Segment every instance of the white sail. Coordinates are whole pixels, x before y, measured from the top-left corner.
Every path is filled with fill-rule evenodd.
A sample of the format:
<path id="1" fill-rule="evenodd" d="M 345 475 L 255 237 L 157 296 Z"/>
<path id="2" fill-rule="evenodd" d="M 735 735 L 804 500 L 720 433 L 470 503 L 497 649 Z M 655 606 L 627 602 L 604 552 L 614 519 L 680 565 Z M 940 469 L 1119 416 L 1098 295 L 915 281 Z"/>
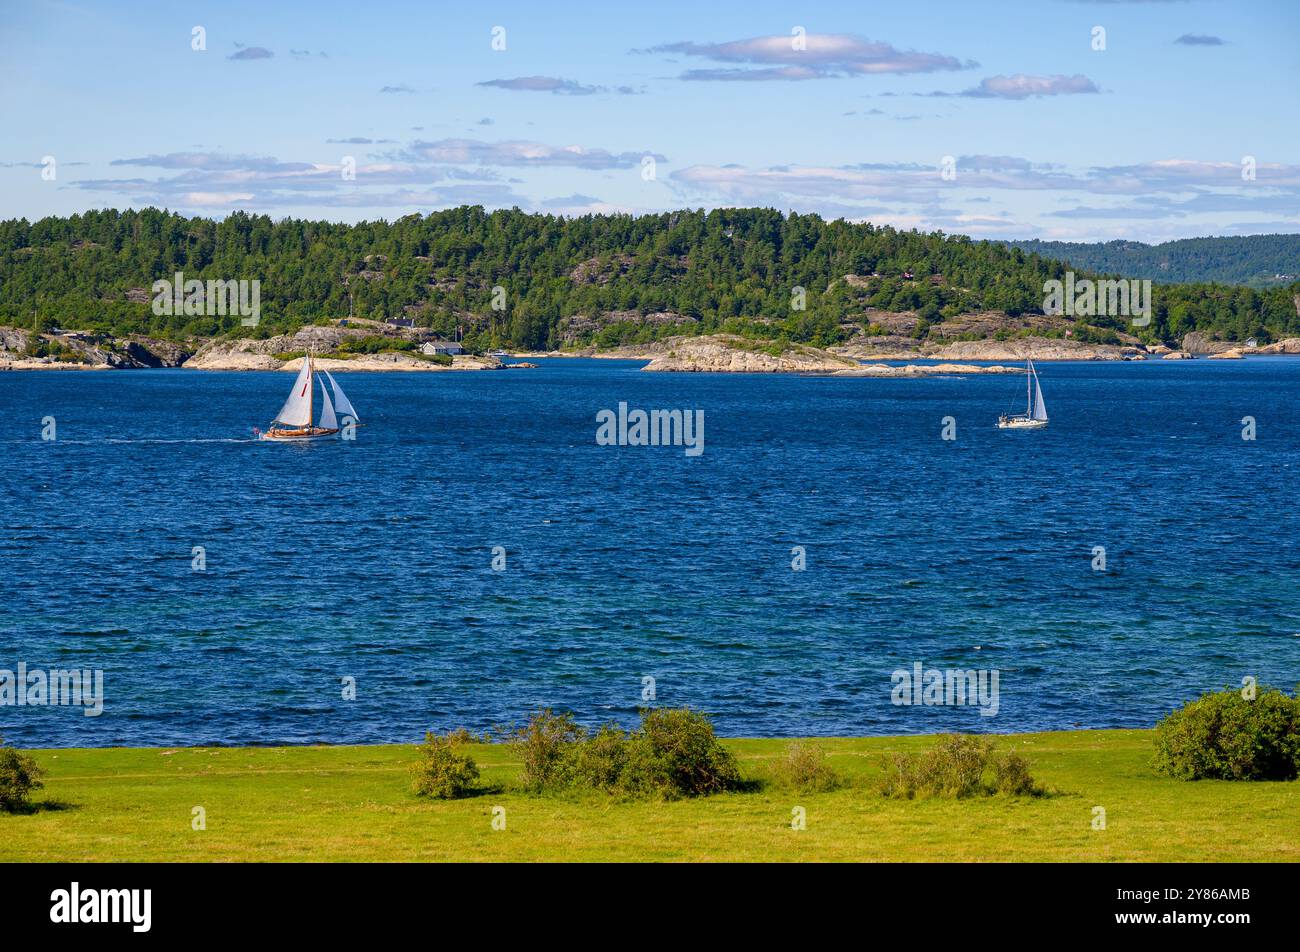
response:
<path id="1" fill-rule="evenodd" d="M 294 427 L 310 426 L 310 403 L 311 369 L 309 360 L 304 358 L 302 367 L 296 379 L 289 397 L 275 418 L 276 422 Z"/>
<path id="2" fill-rule="evenodd" d="M 344 416 L 350 416 L 354 422 L 360 422 L 359 416 L 350 402 L 334 379 L 327 371 L 322 371 L 329 380 L 334 396 L 334 404 L 338 413 Z"/>
<path id="3" fill-rule="evenodd" d="M 335 409 L 326 390 L 323 379 L 320 383 L 322 394 L 322 406 L 319 423 L 319 427 L 326 429 L 338 429 L 338 422 L 335 413 Z"/>
<path id="4" fill-rule="evenodd" d="M 1034 397 L 1032 415 L 1033 420 L 1045 421 L 1048 419 L 1038 379 L 1035 371 L 1033 376 L 1034 386 Z"/>

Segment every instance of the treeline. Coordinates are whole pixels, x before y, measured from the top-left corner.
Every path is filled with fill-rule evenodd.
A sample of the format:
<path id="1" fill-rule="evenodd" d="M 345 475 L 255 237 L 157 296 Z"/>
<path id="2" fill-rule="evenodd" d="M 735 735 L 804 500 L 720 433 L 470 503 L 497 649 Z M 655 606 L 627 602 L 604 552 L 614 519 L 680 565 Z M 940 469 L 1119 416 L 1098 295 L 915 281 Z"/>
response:
<path id="1" fill-rule="evenodd" d="M 1270 234 L 1262 235 L 1181 239 L 1152 245 L 1134 241 L 1117 240 L 1103 243 L 1048 242 L 1039 240 L 1006 242 L 1014 247 L 1049 258 L 1069 262 L 1081 269 L 1170 283 L 1218 282 L 1256 287 L 1269 287 L 1294 283 L 1300 276 L 1300 234 Z"/>
<path id="2" fill-rule="evenodd" d="M 740 209 L 566 218 L 475 206 L 352 225 L 235 213 L 220 221 L 153 210 L 94 211 L 76 216 L 0 222 L 0 323 L 169 337 L 278 334 L 328 318 L 410 319 L 448 336 L 460 332 L 470 346 L 541 348 L 590 343 L 609 345 L 673 334 L 730 331 L 754 337 L 829 345 L 872 323 L 871 310 L 917 312 L 921 335 L 964 311 L 997 310 L 1016 315 L 1042 311 L 1045 281 L 1064 277 L 1065 264 L 1001 244 L 760 209 Z M 1300 335 L 1293 295 L 1297 289 L 1183 285 L 1156 288 L 1153 323 L 1141 332 L 1147 339 L 1177 340 L 1190 329 L 1234 339 Z M 240 315 L 154 314 L 150 286 L 179 272 L 188 280 L 259 280 L 262 321 L 254 330 L 240 326 Z M 1126 318 L 1088 318 L 1092 327 L 1131 330 Z"/>

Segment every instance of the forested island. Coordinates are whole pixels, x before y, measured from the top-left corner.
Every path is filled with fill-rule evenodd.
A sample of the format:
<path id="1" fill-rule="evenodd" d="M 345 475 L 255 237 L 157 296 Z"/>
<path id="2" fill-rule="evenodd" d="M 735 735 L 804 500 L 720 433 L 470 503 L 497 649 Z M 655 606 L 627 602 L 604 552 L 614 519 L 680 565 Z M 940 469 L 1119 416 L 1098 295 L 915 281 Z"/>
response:
<path id="1" fill-rule="evenodd" d="M 1118 240 L 1101 243 L 1083 243 L 1035 240 L 1005 242 L 1027 252 L 1070 263 L 1082 269 L 1172 283 L 1193 283 L 1216 282 L 1266 288 L 1293 284 L 1300 279 L 1300 234 L 1263 234 L 1244 236 L 1204 237 L 1174 240 L 1152 245 L 1136 241 Z"/>
<path id="2" fill-rule="evenodd" d="M 957 342 L 1027 336 L 1100 344 L 1133 343 L 1177 348 L 1192 331 L 1209 341 L 1268 343 L 1300 335 L 1300 281 L 1263 288 L 1199 282 L 1154 284 L 1151 321 L 1140 327 L 1123 316 L 1043 316 L 1045 282 L 1064 279 L 1068 264 L 1000 243 L 755 208 L 570 218 L 471 206 L 355 225 L 235 213 L 219 221 L 149 208 L 0 222 L 0 324 L 34 331 L 25 347 L 43 347 L 40 331 L 77 331 L 123 339 L 133 335 L 164 341 L 248 338 L 264 340 L 343 318 L 409 325 L 433 337 L 462 341 L 467 351 L 609 349 L 681 336 L 728 334 L 778 349 L 791 343 L 833 348 L 848 342 L 906 338 L 932 349 Z M 153 283 L 181 274 L 188 280 L 260 281 L 260 315 L 256 326 L 242 326 L 239 314 L 157 313 Z"/>

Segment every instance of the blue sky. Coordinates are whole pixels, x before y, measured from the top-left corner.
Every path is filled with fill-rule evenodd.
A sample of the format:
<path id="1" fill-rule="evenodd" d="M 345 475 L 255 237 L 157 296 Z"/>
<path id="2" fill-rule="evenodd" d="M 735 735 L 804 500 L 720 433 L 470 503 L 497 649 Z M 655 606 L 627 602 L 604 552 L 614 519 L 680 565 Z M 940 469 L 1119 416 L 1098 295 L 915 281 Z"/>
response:
<path id="1" fill-rule="evenodd" d="M 235 209 L 347 221 L 399 216 L 467 203 L 563 213 L 757 205 L 985 237 L 1160 240 L 1197 235 L 1300 231 L 1300 4 L 1292 0 L 1028 0 L 817 3 L 315 3 L 310 4 L 17 1 L 0 1 L 0 74 L 4 137 L 0 141 L 0 217 L 67 214 L 91 208 L 155 205 L 219 218 Z"/>

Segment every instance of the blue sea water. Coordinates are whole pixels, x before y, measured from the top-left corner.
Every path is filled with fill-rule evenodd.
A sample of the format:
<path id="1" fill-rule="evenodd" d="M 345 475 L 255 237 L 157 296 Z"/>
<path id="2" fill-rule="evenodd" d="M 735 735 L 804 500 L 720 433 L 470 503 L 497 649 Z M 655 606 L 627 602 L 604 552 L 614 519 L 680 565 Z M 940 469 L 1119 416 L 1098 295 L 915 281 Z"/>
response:
<path id="1" fill-rule="evenodd" d="M 548 360 L 530 371 L 339 376 L 366 423 L 356 441 L 277 446 L 250 440 L 285 399 L 288 374 L 178 371 L 29 372 L 0 375 L 0 667 L 103 669 L 106 704 L 97 718 L 68 707 L 0 706 L 0 735 L 22 747 L 412 741 L 426 730 L 516 724 L 539 705 L 574 711 L 583 723 L 634 722 L 649 677 L 659 704 L 706 709 L 724 735 L 829 735 L 1146 726 L 1186 698 L 1251 677 L 1291 689 L 1300 679 L 1299 359 L 1234 361 L 1044 364 L 1040 369 L 1052 425 L 1038 432 L 996 431 L 997 414 L 1024 408 L 1023 378 L 845 379 L 777 375 L 647 374 L 627 360 Z M 705 449 L 597 446 L 595 414 L 618 406 L 704 410 Z M 999 710 L 893 705 L 891 672 L 921 662 L 928 667 L 998 670 Z M 44 417 L 56 418 L 57 440 L 40 439 Z M 506 571 L 492 571 L 493 546 L 506 549 Z M 956 440 L 940 439 L 944 416 L 956 419 Z M 1094 546 L 1105 546 L 1107 571 L 1093 570 Z M 206 571 L 192 570 L 193 547 L 206 549 Z M 794 546 L 805 548 L 806 570 L 792 571 Z M 1245 416 L 1256 419 L 1257 439 L 1241 439 Z M 356 678 L 356 699 L 343 699 L 343 678 Z"/>

